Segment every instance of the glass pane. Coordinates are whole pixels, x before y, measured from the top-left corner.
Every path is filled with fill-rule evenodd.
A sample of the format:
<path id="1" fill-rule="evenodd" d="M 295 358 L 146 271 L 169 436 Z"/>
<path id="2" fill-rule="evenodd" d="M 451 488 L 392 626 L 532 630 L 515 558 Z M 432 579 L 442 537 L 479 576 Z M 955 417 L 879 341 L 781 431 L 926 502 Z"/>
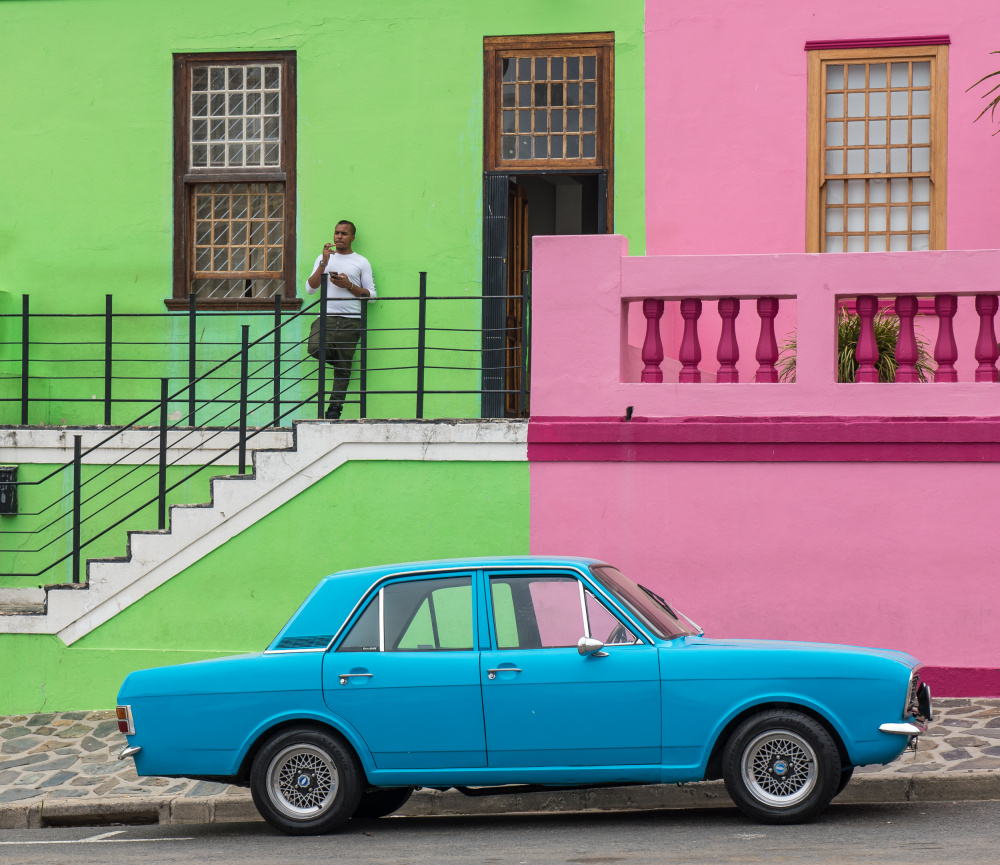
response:
<path id="1" fill-rule="evenodd" d="M 846 252 L 865 252 L 865 237 L 856 235 L 854 236 L 848 236 L 846 240 Z"/>
<path id="2" fill-rule="evenodd" d="M 515 64 L 510 58 L 504 58 L 502 61 L 502 71 L 501 80 L 504 82 L 510 82 L 514 80 Z"/>
<path id="3" fill-rule="evenodd" d="M 536 83 L 534 86 L 534 105 L 537 107 L 542 107 L 548 105 L 548 85 L 544 83 Z"/>
<path id="4" fill-rule="evenodd" d="M 282 250 L 279 248 L 268 248 L 267 253 L 267 270 L 273 272 L 280 271 L 281 269 Z"/>
<path id="5" fill-rule="evenodd" d="M 828 122 L 826 125 L 826 144 L 830 146 L 842 146 L 844 143 L 844 124 L 841 122 Z"/>
<path id="6" fill-rule="evenodd" d="M 506 108 L 515 106 L 515 86 L 512 84 L 505 84 L 502 88 L 502 106 Z"/>
<path id="7" fill-rule="evenodd" d="M 912 76 L 913 74 L 912 86 L 917 87 L 930 87 L 930 61 L 923 61 L 921 62 L 914 62 L 912 68 Z"/>
<path id="8" fill-rule="evenodd" d="M 930 119 L 914 119 L 912 123 L 911 142 L 915 144 L 929 144 L 930 138 Z"/>
<path id="9" fill-rule="evenodd" d="M 865 143 L 865 121 L 849 121 L 847 124 L 847 133 L 848 131 L 847 144 L 854 146 L 863 146 Z"/>
<path id="10" fill-rule="evenodd" d="M 563 74 L 564 68 L 564 59 L 561 57 L 552 57 L 550 60 L 550 78 L 553 80 L 562 80 L 564 76 Z"/>
<path id="11" fill-rule="evenodd" d="M 576 580 L 565 578 L 540 578 L 529 582 L 530 600 L 537 627 L 541 647 L 575 647 L 579 639 L 585 633 L 580 606 L 579 584 Z"/>
<path id="12" fill-rule="evenodd" d="M 886 251 L 886 235 L 869 235 L 868 240 L 868 251 L 875 252 Z"/>
<path id="13" fill-rule="evenodd" d="M 866 180 L 851 180 L 847 182 L 847 200 L 849 204 L 861 204 L 865 203 L 866 185 Z"/>
<path id="14" fill-rule="evenodd" d="M 909 84 L 909 62 L 898 62 L 891 64 L 891 87 L 907 87 Z"/>
<path id="15" fill-rule="evenodd" d="M 585 590 L 586 605 L 590 636 L 599 640 L 607 645 L 633 644 L 637 642 L 635 635 L 593 595 L 589 590 Z"/>
<path id="16" fill-rule="evenodd" d="M 267 115 L 277 115 L 280 111 L 280 98 L 278 92 L 266 92 L 264 99 L 264 109 L 263 113 Z"/>
<path id="17" fill-rule="evenodd" d="M 908 248 L 908 237 L 905 235 L 890 235 L 889 240 L 889 251 L 906 251 Z"/>
<path id="18" fill-rule="evenodd" d="M 536 57 L 534 63 L 535 68 L 534 73 L 534 77 L 536 81 L 541 80 L 545 81 L 548 77 L 548 58 L 544 57 Z"/>
<path id="19" fill-rule="evenodd" d="M 548 132 L 548 112 L 544 110 L 537 110 L 533 112 L 534 126 L 534 132 L 539 133 L 544 133 Z"/>
<path id="20" fill-rule="evenodd" d="M 342 652 L 379 652 L 379 614 L 378 609 L 379 603 L 377 595 L 368 605 L 362 615 L 358 618 L 336 651 Z"/>
<path id="21" fill-rule="evenodd" d="M 529 81 L 531 78 L 531 58 L 519 58 L 517 62 L 518 64 L 518 81 Z"/>
<path id="22" fill-rule="evenodd" d="M 849 93 L 847 99 L 847 113 L 848 117 L 864 117 L 866 113 L 865 100 L 865 93 Z"/>
<path id="23" fill-rule="evenodd" d="M 868 173 L 885 173 L 886 169 L 886 153 L 885 149 L 871 149 L 868 154 Z"/>
<path id="24" fill-rule="evenodd" d="M 519 84 L 517 87 L 518 96 L 517 101 L 518 107 L 525 108 L 530 108 L 531 104 L 531 84 Z"/>
<path id="25" fill-rule="evenodd" d="M 582 136 L 582 154 L 583 158 L 594 158 L 596 154 L 596 144 L 595 135 L 591 134 L 586 134 Z"/>
<path id="26" fill-rule="evenodd" d="M 930 169 L 929 165 L 930 159 L 930 149 L 926 147 L 916 147 L 912 149 L 912 172 L 928 172 Z"/>
<path id="27" fill-rule="evenodd" d="M 924 90 L 919 91 L 913 91 L 913 98 L 912 113 L 915 115 L 930 115 L 930 91 Z"/>
<path id="28" fill-rule="evenodd" d="M 265 165 L 277 165 L 279 162 L 279 144 L 277 142 L 265 144 L 263 151 L 263 160 Z"/>
<path id="29" fill-rule="evenodd" d="M 231 258 L 233 271 L 243 271 L 247 270 L 247 250 L 243 248 L 234 248 L 232 250 L 232 254 Z"/>
<path id="30" fill-rule="evenodd" d="M 559 107 L 563 105 L 563 84 L 550 84 L 550 104 L 555 107 Z"/>
<path id="31" fill-rule="evenodd" d="M 194 67 L 192 70 L 192 91 L 206 91 L 208 88 L 208 67 Z"/>
<path id="32" fill-rule="evenodd" d="M 566 63 L 566 76 L 567 80 L 579 79 L 580 75 L 580 57 L 568 57 Z"/>
<path id="33" fill-rule="evenodd" d="M 905 231 L 909 229 L 908 218 L 908 207 L 890 207 L 890 219 L 889 226 L 891 231 Z"/>
<path id="34" fill-rule="evenodd" d="M 215 249 L 213 259 L 213 270 L 216 272 L 224 272 L 228 270 L 228 248 L 222 248 L 220 249 Z"/>
<path id="35" fill-rule="evenodd" d="M 196 117 L 208 115 L 208 97 L 204 94 L 194 94 L 192 98 L 192 115 Z"/>
<path id="36" fill-rule="evenodd" d="M 563 132 L 563 126 L 564 112 L 559 110 L 550 112 L 550 128 L 552 132 Z"/>
<path id="37" fill-rule="evenodd" d="M 930 178 L 914 178 L 912 181 L 912 200 L 915 202 L 929 202 L 930 198 Z"/>
<path id="38" fill-rule="evenodd" d="M 214 144 L 210 146 L 210 161 L 212 166 L 224 166 L 225 162 L 225 144 Z"/>
<path id="39" fill-rule="evenodd" d="M 531 148 L 531 135 L 520 135 L 518 138 L 518 148 L 517 159 L 530 159 L 532 151 Z"/>
<path id="40" fill-rule="evenodd" d="M 244 123 L 242 119 L 229 120 L 227 133 L 230 141 L 238 141 L 243 139 L 243 133 Z"/>
<path id="41" fill-rule="evenodd" d="M 516 137 L 512 135 L 506 135 L 501 137 L 501 157 L 506 160 L 515 158 L 516 152 Z"/>
<path id="42" fill-rule="evenodd" d="M 827 77 L 827 90 L 840 90 L 844 88 L 844 67 L 841 65 L 829 65 L 826 67 Z"/>
<path id="43" fill-rule="evenodd" d="M 385 651 L 471 650 L 473 643 L 471 577 L 457 577 L 432 580 L 421 580 L 389 584 L 383 590 Z"/>
<path id="44" fill-rule="evenodd" d="M 592 79 L 596 78 L 596 56 L 584 56 L 582 60 L 583 73 L 582 77 L 585 79 Z"/>
<path id="45" fill-rule="evenodd" d="M 534 136 L 534 158 L 548 158 L 548 139 L 543 136 Z"/>
<path id="46" fill-rule="evenodd" d="M 280 122 L 278 118 L 269 117 L 264 120 L 263 126 L 264 138 L 267 140 L 276 140 L 279 136 Z"/>
<path id="47" fill-rule="evenodd" d="M 914 206 L 912 209 L 912 225 L 911 227 L 913 231 L 929 231 L 929 206 Z"/>
<path id="48" fill-rule="evenodd" d="M 865 229 L 865 209 L 862 207 L 852 207 L 847 209 L 847 231 L 852 232 L 863 232 Z"/>
<path id="49" fill-rule="evenodd" d="M 893 148 L 890 152 L 890 173 L 904 173 L 908 171 L 908 148 Z"/>
<path id="50" fill-rule="evenodd" d="M 566 104 L 570 106 L 580 106 L 580 84 L 570 83 L 566 85 Z"/>
<path id="51" fill-rule="evenodd" d="M 891 93 L 890 106 L 890 113 L 894 116 L 906 116 L 909 112 L 908 91 L 894 91 Z"/>
<path id="52" fill-rule="evenodd" d="M 909 201 L 909 181 L 906 179 L 894 179 L 890 181 L 890 201 L 895 202 L 905 202 Z"/>
<path id="53" fill-rule="evenodd" d="M 862 149 L 853 149 L 847 151 L 847 174 L 861 174 L 865 173 L 865 151 Z"/>
<path id="54" fill-rule="evenodd" d="M 228 115 L 243 115 L 243 96 L 240 92 L 235 94 L 230 94 L 228 100 Z"/>
<path id="55" fill-rule="evenodd" d="M 886 230 L 886 208 L 882 207 L 869 208 L 868 215 L 868 230 L 876 232 Z"/>
<path id="56" fill-rule="evenodd" d="M 210 97 L 210 112 L 212 116 L 225 116 L 226 98 L 225 94 L 212 93 Z"/>
<path id="57" fill-rule="evenodd" d="M 563 154 L 563 137 L 555 136 L 551 138 L 550 147 L 550 156 L 553 158 L 562 158 Z"/>
<path id="58" fill-rule="evenodd" d="M 883 117 L 886 115 L 887 101 L 887 96 L 885 92 L 869 92 L 869 98 L 868 115 L 874 117 Z"/>
<path id="59" fill-rule="evenodd" d="M 235 245 L 246 245 L 248 224 L 244 221 L 243 221 L 233 223 L 232 230 L 232 243 Z"/>
<path id="60" fill-rule="evenodd" d="M 890 142 L 893 144 L 909 144 L 909 121 L 905 119 L 902 120 L 894 120 L 890 121 Z"/>
<path id="61" fill-rule="evenodd" d="M 262 82 L 262 68 L 258 66 L 254 66 L 246 68 L 246 90 L 259 90 Z"/>
<path id="62" fill-rule="evenodd" d="M 515 111 L 502 111 L 502 131 L 508 133 L 516 131 L 515 128 Z"/>
<path id="63" fill-rule="evenodd" d="M 844 117 L 844 98 L 843 94 L 827 94 L 826 101 L 826 116 L 831 119 Z"/>
<path id="64" fill-rule="evenodd" d="M 884 88 L 887 86 L 887 66 L 884 62 L 880 64 L 871 64 L 869 67 L 869 87 L 873 89 Z"/>
<path id="65" fill-rule="evenodd" d="M 827 197 L 826 199 L 829 204 L 842 204 L 844 201 L 844 181 L 840 180 L 827 181 L 826 187 Z"/>
<path id="66" fill-rule="evenodd" d="M 278 89 L 280 85 L 280 68 L 276 66 L 265 67 L 265 87 L 268 89 Z"/>
<path id="67" fill-rule="evenodd" d="M 580 110 L 567 110 L 566 115 L 567 124 L 566 127 L 569 132 L 577 132 L 580 128 Z"/>
<path id="68" fill-rule="evenodd" d="M 868 196 L 869 194 L 869 202 L 874 203 L 882 203 L 886 202 L 887 190 L 887 181 L 880 179 L 874 179 L 869 182 Z"/>
<path id="69" fill-rule="evenodd" d="M 241 166 L 243 163 L 243 145 L 239 144 L 230 144 L 228 148 L 228 164 L 231 166 Z"/>
<path id="70" fill-rule="evenodd" d="M 566 135 L 566 158 L 578 158 L 580 154 L 579 139 L 579 135 Z"/>
<path id="71" fill-rule="evenodd" d="M 221 67 L 212 67 L 210 70 L 210 90 L 225 90 L 225 69 Z"/>
<path id="72" fill-rule="evenodd" d="M 843 209 L 838 207 L 828 207 L 826 211 L 826 220 L 825 231 L 835 233 L 843 231 L 844 222 Z"/>
<path id="73" fill-rule="evenodd" d="M 596 109 L 584 109 L 582 113 L 583 115 L 583 131 L 588 132 L 596 131 Z"/>
<path id="74" fill-rule="evenodd" d="M 260 115 L 262 106 L 261 95 L 258 93 L 248 93 L 245 101 L 246 111 L 246 115 Z"/>
<path id="75" fill-rule="evenodd" d="M 206 141 L 208 136 L 208 122 L 204 119 L 197 119 L 192 121 L 192 140 L 197 142 L 200 141 Z"/>
<path id="76" fill-rule="evenodd" d="M 582 94 L 582 104 L 590 106 L 596 105 L 596 82 L 583 83 Z"/>
<path id="77" fill-rule="evenodd" d="M 828 150 L 826 154 L 826 165 L 825 170 L 828 175 L 839 175 L 843 174 L 843 150 Z"/>
<path id="78" fill-rule="evenodd" d="M 848 80 L 847 87 L 850 89 L 864 89 L 866 84 L 865 79 L 865 66 L 860 64 L 853 64 L 848 66 Z"/>
<path id="79" fill-rule="evenodd" d="M 915 251 L 929 250 L 929 234 L 913 234 L 911 237 L 911 249 Z"/>
<path id="80" fill-rule="evenodd" d="M 836 236 L 830 236 L 826 237 L 825 248 L 825 252 L 843 252 L 843 237 L 838 235 Z"/>
<path id="81" fill-rule="evenodd" d="M 531 112 L 527 110 L 521 110 L 517 112 L 518 116 L 518 132 L 527 133 L 531 131 Z"/>

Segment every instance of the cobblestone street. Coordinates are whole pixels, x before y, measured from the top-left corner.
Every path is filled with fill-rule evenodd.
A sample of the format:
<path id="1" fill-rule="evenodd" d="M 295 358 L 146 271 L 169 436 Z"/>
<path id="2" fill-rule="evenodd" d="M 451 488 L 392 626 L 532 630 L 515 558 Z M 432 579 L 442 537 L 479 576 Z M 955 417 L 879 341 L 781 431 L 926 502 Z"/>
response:
<path id="1" fill-rule="evenodd" d="M 113 711 L 10 716 L 0 719 L 0 804 L 37 799 L 74 799 L 128 797 L 247 797 L 247 789 L 213 782 L 137 776 L 132 760 L 117 761 L 117 755 L 127 740 L 118 731 Z M 887 776 L 934 773 L 953 775 L 1000 771 L 1000 699 L 939 699 L 934 701 L 935 719 L 927 734 L 919 739 L 917 752 L 908 751 L 888 766 L 869 766 L 858 769 L 855 776 Z"/>

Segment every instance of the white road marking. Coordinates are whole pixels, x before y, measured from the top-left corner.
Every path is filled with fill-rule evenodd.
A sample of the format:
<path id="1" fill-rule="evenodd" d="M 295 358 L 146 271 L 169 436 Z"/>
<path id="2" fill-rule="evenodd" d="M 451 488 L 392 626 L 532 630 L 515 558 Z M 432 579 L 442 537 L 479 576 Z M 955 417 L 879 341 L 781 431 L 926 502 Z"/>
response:
<path id="1" fill-rule="evenodd" d="M 140 843 L 195 840 L 193 837 L 147 838 L 114 838 L 109 836 L 123 834 L 125 830 L 117 830 L 82 839 L 31 841 L 0 841 L 0 846 L 54 845 L 63 844 L 104 843 Z"/>

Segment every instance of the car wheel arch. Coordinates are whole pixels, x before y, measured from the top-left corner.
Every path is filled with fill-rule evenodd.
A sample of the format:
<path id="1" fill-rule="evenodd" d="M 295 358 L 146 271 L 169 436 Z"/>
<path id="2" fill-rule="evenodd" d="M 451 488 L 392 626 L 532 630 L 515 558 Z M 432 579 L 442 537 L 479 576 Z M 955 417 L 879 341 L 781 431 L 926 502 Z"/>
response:
<path id="1" fill-rule="evenodd" d="M 326 733 L 332 733 L 338 736 L 357 758 L 367 782 L 370 771 L 376 767 L 369 751 L 355 731 L 348 724 L 338 725 L 333 719 L 304 716 L 277 718 L 255 731 L 249 739 L 242 756 L 236 776 L 237 782 L 244 786 L 248 785 L 254 759 L 264 745 L 271 739 L 286 729 L 311 727 Z"/>
<path id="2" fill-rule="evenodd" d="M 704 780 L 716 780 L 722 778 L 722 756 L 726 744 L 738 726 L 749 717 L 771 710 L 788 710 L 800 712 L 816 721 L 826 729 L 837 748 L 843 767 L 853 765 L 842 736 L 836 725 L 825 715 L 814 707 L 800 702 L 790 701 L 768 701 L 745 707 L 730 718 L 722 727 L 714 739 L 709 758 L 706 765 Z"/>

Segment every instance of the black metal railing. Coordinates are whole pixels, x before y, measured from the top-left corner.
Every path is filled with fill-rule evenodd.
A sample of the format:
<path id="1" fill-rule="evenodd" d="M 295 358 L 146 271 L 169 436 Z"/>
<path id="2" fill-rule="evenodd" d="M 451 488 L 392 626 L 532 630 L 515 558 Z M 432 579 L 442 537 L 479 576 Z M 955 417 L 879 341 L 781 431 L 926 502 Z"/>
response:
<path id="1" fill-rule="evenodd" d="M 289 425 L 293 419 L 323 418 L 326 402 L 326 369 L 306 353 L 303 324 L 315 314 L 319 319 L 320 345 L 325 345 L 327 284 L 324 276 L 318 299 L 294 313 L 284 312 L 276 302 L 272 327 L 252 338 L 253 323 L 240 322 L 239 349 L 217 359 L 206 359 L 205 342 L 196 338 L 199 321 L 226 313 L 198 313 L 193 302 L 187 314 L 188 352 L 165 371 L 161 361 L 146 359 L 158 372 L 184 370 L 180 386 L 167 375 L 157 376 L 155 393 L 114 397 L 115 382 L 126 378 L 114 351 L 115 322 L 130 315 L 114 313 L 109 299 L 105 311 L 102 379 L 104 383 L 103 416 L 107 422 L 117 405 L 138 404 L 146 409 L 110 431 L 85 450 L 80 435 L 74 436 L 74 459 L 35 478 L 11 482 L 18 493 L 19 515 L 4 517 L 4 544 L 0 551 L 0 578 L 80 584 L 85 552 L 92 558 L 123 553 L 126 530 L 154 529 L 166 530 L 169 505 L 208 500 L 203 480 L 214 474 L 246 474 L 248 447 L 260 433 Z M 475 303 L 479 296 L 428 297 L 426 275 L 422 273 L 417 296 L 378 300 L 381 305 L 399 304 L 404 314 L 385 318 L 374 328 L 362 303 L 363 324 L 358 350 L 357 388 L 349 398 L 362 418 L 370 416 L 370 397 L 412 401 L 412 413 L 391 416 L 425 418 L 427 397 L 483 397 L 478 328 L 429 326 L 428 308 L 439 303 Z M 21 368 L 20 396 L 0 398 L 4 403 L 17 402 L 22 419 L 47 398 L 31 393 L 37 359 L 30 356 L 31 342 L 33 318 L 25 298 L 22 309 L 21 356 L 13 361 Z M 505 397 L 515 396 L 522 416 L 528 404 L 530 292 L 521 297 L 525 312 L 517 337 L 521 350 L 515 357 L 518 386 L 501 389 Z M 141 375 L 127 380 L 138 390 L 149 390 L 150 371 L 144 366 Z M 144 438 L 138 445 L 124 451 L 123 435 L 129 431 Z M 370 367 L 373 354 L 402 359 Z M 236 433 L 235 442 L 223 448 L 220 435 Z M 59 362 L 72 366 L 87 361 L 64 359 Z M 451 354 L 464 362 L 444 363 Z M 67 318 L 41 314 L 39 319 Z M 116 452 L 99 458 L 100 450 Z"/>

